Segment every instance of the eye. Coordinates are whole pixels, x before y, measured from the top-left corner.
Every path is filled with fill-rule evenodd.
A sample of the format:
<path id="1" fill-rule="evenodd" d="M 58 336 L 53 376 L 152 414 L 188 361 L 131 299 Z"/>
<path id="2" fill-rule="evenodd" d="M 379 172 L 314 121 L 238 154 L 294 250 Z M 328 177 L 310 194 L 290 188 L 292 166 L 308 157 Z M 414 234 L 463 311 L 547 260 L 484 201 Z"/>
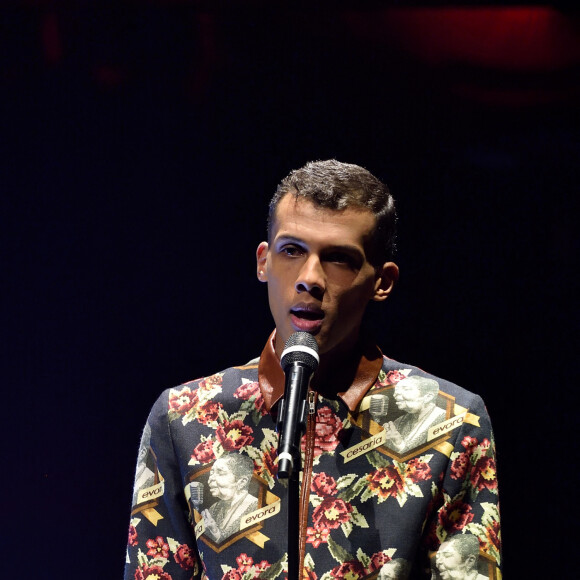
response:
<path id="1" fill-rule="evenodd" d="M 351 254 L 347 252 L 341 251 L 331 251 L 324 256 L 324 261 L 341 266 L 344 266 L 354 270 L 360 269 L 361 265 L 361 261 L 358 257 Z"/>
<path id="2" fill-rule="evenodd" d="M 326 260 L 330 262 L 347 264 L 351 262 L 352 258 L 346 254 L 341 252 L 333 252 L 326 255 Z"/>
<path id="3" fill-rule="evenodd" d="M 282 254 L 289 257 L 297 257 L 303 255 L 303 249 L 298 246 L 294 244 L 288 244 L 281 247 L 279 251 Z"/>

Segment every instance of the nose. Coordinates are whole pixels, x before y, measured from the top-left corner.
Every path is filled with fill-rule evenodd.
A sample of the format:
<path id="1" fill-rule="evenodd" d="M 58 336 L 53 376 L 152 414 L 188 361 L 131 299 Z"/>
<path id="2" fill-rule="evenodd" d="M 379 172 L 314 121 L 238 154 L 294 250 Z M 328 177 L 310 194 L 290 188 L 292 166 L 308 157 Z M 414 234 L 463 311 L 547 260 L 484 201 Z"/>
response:
<path id="1" fill-rule="evenodd" d="M 314 294 L 323 294 L 326 288 L 325 273 L 319 258 L 314 255 L 310 255 L 300 270 L 295 283 L 295 288 L 298 293 L 307 292 Z"/>

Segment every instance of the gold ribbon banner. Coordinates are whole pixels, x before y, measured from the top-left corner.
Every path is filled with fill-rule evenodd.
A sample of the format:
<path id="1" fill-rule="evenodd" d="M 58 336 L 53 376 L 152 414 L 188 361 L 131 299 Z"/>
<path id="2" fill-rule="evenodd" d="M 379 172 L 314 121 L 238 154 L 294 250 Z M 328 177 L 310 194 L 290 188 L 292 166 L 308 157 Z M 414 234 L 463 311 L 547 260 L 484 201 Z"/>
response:
<path id="1" fill-rule="evenodd" d="M 142 515 L 147 519 L 155 526 L 157 526 L 158 521 L 159 521 L 164 518 L 161 514 L 154 509 L 153 508 L 149 508 L 141 511 Z"/>
<path id="2" fill-rule="evenodd" d="M 384 429 L 377 434 L 364 440 L 340 453 L 344 459 L 344 464 L 354 459 L 360 455 L 365 454 L 386 443 L 386 432 Z"/>
<path id="3" fill-rule="evenodd" d="M 468 412 L 468 409 L 460 405 L 456 404 L 454 406 L 454 415 L 459 415 L 465 413 L 464 422 L 474 426 L 480 427 L 479 421 L 480 417 L 474 414 Z"/>
<path id="4" fill-rule="evenodd" d="M 269 538 L 260 532 L 258 531 L 251 534 L 249 534 L 245 537 L 257 545 L 261 548 L 264 548 L 265 542 L 266 542 L 270 539 Z"/>
<path id="5" fill-rule="evenodd" d="M 358 411 L 361 412 L 365 411 L 370 408 L 370 406 L 371 396 L 368 396 L 364 397 L 359 406 L 359 407 Z"/>
<path id="6" fill-rule="evenodd" d="M 156 499 L 164 495 L 164 481 L 162 481 L 157 484 L 153 486 L 139 490 L 137 497 L 137 503 L 139 504 L 147 502 L 151 500 Z"/>
<path id="7" fill-rule="evenodd" d="M 428 429 L 427 438 L 427 442 L 431 441 L 436 438 L 441 436 L 461 426 L 465 421 L 466 413 L 462 413 L 462 414 L 451 417 L 439 423 Z"/>
<path id="8" fill-rule="evenodd" d="M 480 417 L 474 414 L 468 413 L 467 413 L 465 417 L 464 422 L 475 426 L 480 427 L 479 421 Z"/>
<path id="9" fill-rule="evenodd" d="M 241 517 L 240 520 L 240 531 L 254 524 L 274 516 L 280 512 L 281 506 L 281 500 L 276 502 L 262 507 Z"/>
<path id="10" fill-rule="evenodd" d="M 444 441 L 433 447 L 433 448 L 448 457 L 450 457 L 450 455 L 453 451 L 454 447 L 449 443 Z"/>
<path id="11" fill-rule="evenodd" d="M 200 539 L 199 538 L 205 531 L 205 524 L 203 518 L 201 518 L 199 522 L 195 525 L 194 530 L 195 535 L 196 539 Z"/>

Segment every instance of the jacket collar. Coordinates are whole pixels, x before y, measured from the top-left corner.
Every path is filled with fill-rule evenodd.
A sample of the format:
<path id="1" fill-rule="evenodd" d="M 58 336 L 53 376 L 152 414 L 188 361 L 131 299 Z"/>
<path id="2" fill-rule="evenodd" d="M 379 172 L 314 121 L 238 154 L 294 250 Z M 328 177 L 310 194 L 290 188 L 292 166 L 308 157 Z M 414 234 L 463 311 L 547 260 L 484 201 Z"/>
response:
<path id="1" fill-rule="evenodd" d="M 383 356 L 378 346 L 369 342 L 363 343 L 351 372 L 340 372 L 344 386 L 349 386 L 346 390 L 336 393 L 353 413 L 366 393 L 375 382 L 382 367 Z M 285 376 L 274 348 L 275 330 L 270 336 L 260 357 L 258 370 L 259 374 L 259 383 L 265 403 L 268 412 L 278 401 L 283 396 L 285 387 Z"/>

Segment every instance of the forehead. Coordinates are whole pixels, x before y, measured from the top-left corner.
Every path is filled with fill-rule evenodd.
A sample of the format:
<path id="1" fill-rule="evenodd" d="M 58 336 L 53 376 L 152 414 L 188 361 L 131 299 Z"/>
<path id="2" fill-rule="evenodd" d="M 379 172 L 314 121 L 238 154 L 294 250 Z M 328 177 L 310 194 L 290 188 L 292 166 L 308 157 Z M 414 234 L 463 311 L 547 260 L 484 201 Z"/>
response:
<path id="1" fill-rule="evenodd" d="M 457 554 L 457 550 L 456 550 L 454 545 L 450 542 L 446 542 L 441 545 L 441 546 L 438 552 L 439 553 L 444 556 L 458 555 Z"/>
<path id="2" fill-rule="evenodd" d="M 281 199 L 276 209 L 273 222 L 272 235 L 273 240 L 280 237 L 296 237 L 312 243 L 344 244 L 345 242 L 362 246 L 371 238 L 375 228 L 376 220 L 372 212 L 363 208 L 349 207 L 342 210 L 335 210 L 319 206 L 307 199 L 288 193 Z"/>
<path id="3" fill-rule="evenodd" d="M 231 472 L 231 469 L 227 460 L 223 459 L 218 459 L 214 464 L 212 467 L 212 471 L 215 471 L 221 473 L 227 473 Z"/>
<path id="4" fill-rule="evenodd" d="M 398 383 L 397 384 L 395 388 L 397 390 L 418 390 L 419 388 L 417 384 L 413 381 L 407 381 L 403 380 Z"/>

